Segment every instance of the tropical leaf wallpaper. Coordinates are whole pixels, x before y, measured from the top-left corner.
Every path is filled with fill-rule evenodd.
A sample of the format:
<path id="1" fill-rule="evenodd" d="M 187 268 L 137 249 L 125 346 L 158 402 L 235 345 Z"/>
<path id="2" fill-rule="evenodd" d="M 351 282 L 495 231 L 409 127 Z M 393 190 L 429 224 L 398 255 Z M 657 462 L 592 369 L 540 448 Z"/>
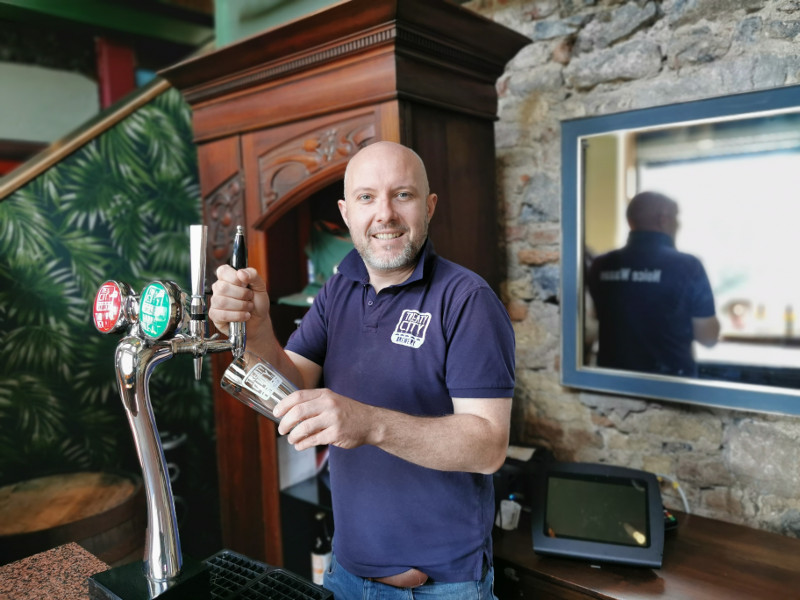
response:
<path id="1" fill-rule="evenodd" d="M 123 470 L 139 472 L 131 435 L 115 384 L 114 352 L 121 335 L 102 335 L 93 326 L 91 313 L 95 293 L 102 282 L 110 278 L 131 284 L 137 293 L 152 279 L 171 279 L 189 291 L 189 225 L 202 222 L 195 147 L 193 143 L 190 110 L 177 90 L 168 90 L 4 200 L 0 202 L 0 485 L 53 473 L 89 470 Z M 213 409 L 209 380 L 195 381 L 191 357 L 178 356 L 156 367 L 149 385 L 159 431 L 187 436 L 182 453 L 187 463 L 181 467 L 183 481 L 195 490 L 215 486 Z"/>

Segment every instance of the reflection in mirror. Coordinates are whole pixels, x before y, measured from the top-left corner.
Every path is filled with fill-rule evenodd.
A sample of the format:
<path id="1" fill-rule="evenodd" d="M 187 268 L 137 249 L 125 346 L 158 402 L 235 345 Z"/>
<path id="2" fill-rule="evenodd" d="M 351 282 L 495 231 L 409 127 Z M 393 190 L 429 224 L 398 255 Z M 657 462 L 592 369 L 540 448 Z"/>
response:
<path id="1" fill-rule="evenodd" d="M 800 281 L 791 265 L 800 213 L 796 206 L 800 176 L 800 91 L 796 87 L 563 122 L 564 332 L 564 384 L 580 387 L 770 411 L 800 413 L 800 329 L 794 319 L 800 308 Z M 642 192 L 656 192 L 674 200 L 678 210 L 677 233 L 672 237 L 666 215 L 632 233 L 626 214 L 631 199 Z M 699 308 L 700 285 L 677 283 L 676 271 L 684 274 L 697 269 L 685 257 L 695 256 L 710 285 L 711 307 Z M 718 341 L 691 342 L 692 313 L 696 332 L 699 318 L 715 315 L 719 325 Z M 675 367 L 663 358 L 663 351 L 674 347 L 682 337 L 695 364 Z M 643 244 L 675 248 L 661 251 L 658 264 L 632 253 Z M 686 311 L 683 321 L 665 322 Z"/>
<path id="2" fill-rule="evenodd" d="M 594 256 L 588 235 L 585 252 L 589 269 L 585 279 L 591 305 L 587 304 L 585 319 L 597 318 L 598 327 L 584 330 L 584 361 L 604 367 L 697 378 L 699 371 L 693 350 L 694 342 L 711 348 L 718 343 L 720 328 L 710 281 L 700 260 L 694 255 L 678 251 L 675 246 L 679 210 L 678 203 L 660 192 L 640 191 L 626 204 L 626 219 L 630 230 L 625 246 Z M 596 362 L 590 359 L 596 353 Z"/>

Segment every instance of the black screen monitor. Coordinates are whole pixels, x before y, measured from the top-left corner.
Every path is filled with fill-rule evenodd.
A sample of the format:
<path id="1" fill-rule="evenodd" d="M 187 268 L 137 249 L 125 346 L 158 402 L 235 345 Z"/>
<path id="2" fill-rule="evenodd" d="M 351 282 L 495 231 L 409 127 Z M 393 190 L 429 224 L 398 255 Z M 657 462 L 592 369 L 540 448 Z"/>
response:
<path id="1" fill-rule="evenodd" d="M 533 548 L 537 554 L 560 556 L 595 561 L 657 568 L 661 568 L 664 539 L 664 513 L 659 485 L 655 475 L 644 471 L 602 464 L 553 462 L 540 464 L 536 474 L 536 498 L 532 508 Z"/>

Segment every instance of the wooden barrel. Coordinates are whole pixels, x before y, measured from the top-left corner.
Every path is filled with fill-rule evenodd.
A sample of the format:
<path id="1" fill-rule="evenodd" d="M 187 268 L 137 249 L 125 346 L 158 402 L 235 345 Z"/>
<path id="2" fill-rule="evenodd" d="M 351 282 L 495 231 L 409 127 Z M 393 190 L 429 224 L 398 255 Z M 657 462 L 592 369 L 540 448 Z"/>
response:
<path id="1" fill-rule="evenodd" d="M 0 565 L 70 542 L 76 542 L 105 563 L 115 566 L 142 559 L 146 525 L 146 510 L 143 483 L 138 475 L 94 472 L 82 472 L 48 476 L 20 482 L 0 488 Z"/>

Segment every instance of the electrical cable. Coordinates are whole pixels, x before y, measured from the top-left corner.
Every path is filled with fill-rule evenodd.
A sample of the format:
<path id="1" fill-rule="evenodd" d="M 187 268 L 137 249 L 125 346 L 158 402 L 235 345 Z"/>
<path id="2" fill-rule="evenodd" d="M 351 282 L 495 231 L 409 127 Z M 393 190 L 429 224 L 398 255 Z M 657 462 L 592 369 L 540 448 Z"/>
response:
<path id="1" fill-rule="evenodd" d="M 684 507 L 684 511 L 686 514 L 690 514 L 690 510 L 688 501 L 686 496 L 676 479 L 673 478 L 664 474 L 658 473 L 656 476 L 660 484 L 665 481 L 671 484 L 672 488 L 676 490 L 679 494 L 681 498 Z"/>

